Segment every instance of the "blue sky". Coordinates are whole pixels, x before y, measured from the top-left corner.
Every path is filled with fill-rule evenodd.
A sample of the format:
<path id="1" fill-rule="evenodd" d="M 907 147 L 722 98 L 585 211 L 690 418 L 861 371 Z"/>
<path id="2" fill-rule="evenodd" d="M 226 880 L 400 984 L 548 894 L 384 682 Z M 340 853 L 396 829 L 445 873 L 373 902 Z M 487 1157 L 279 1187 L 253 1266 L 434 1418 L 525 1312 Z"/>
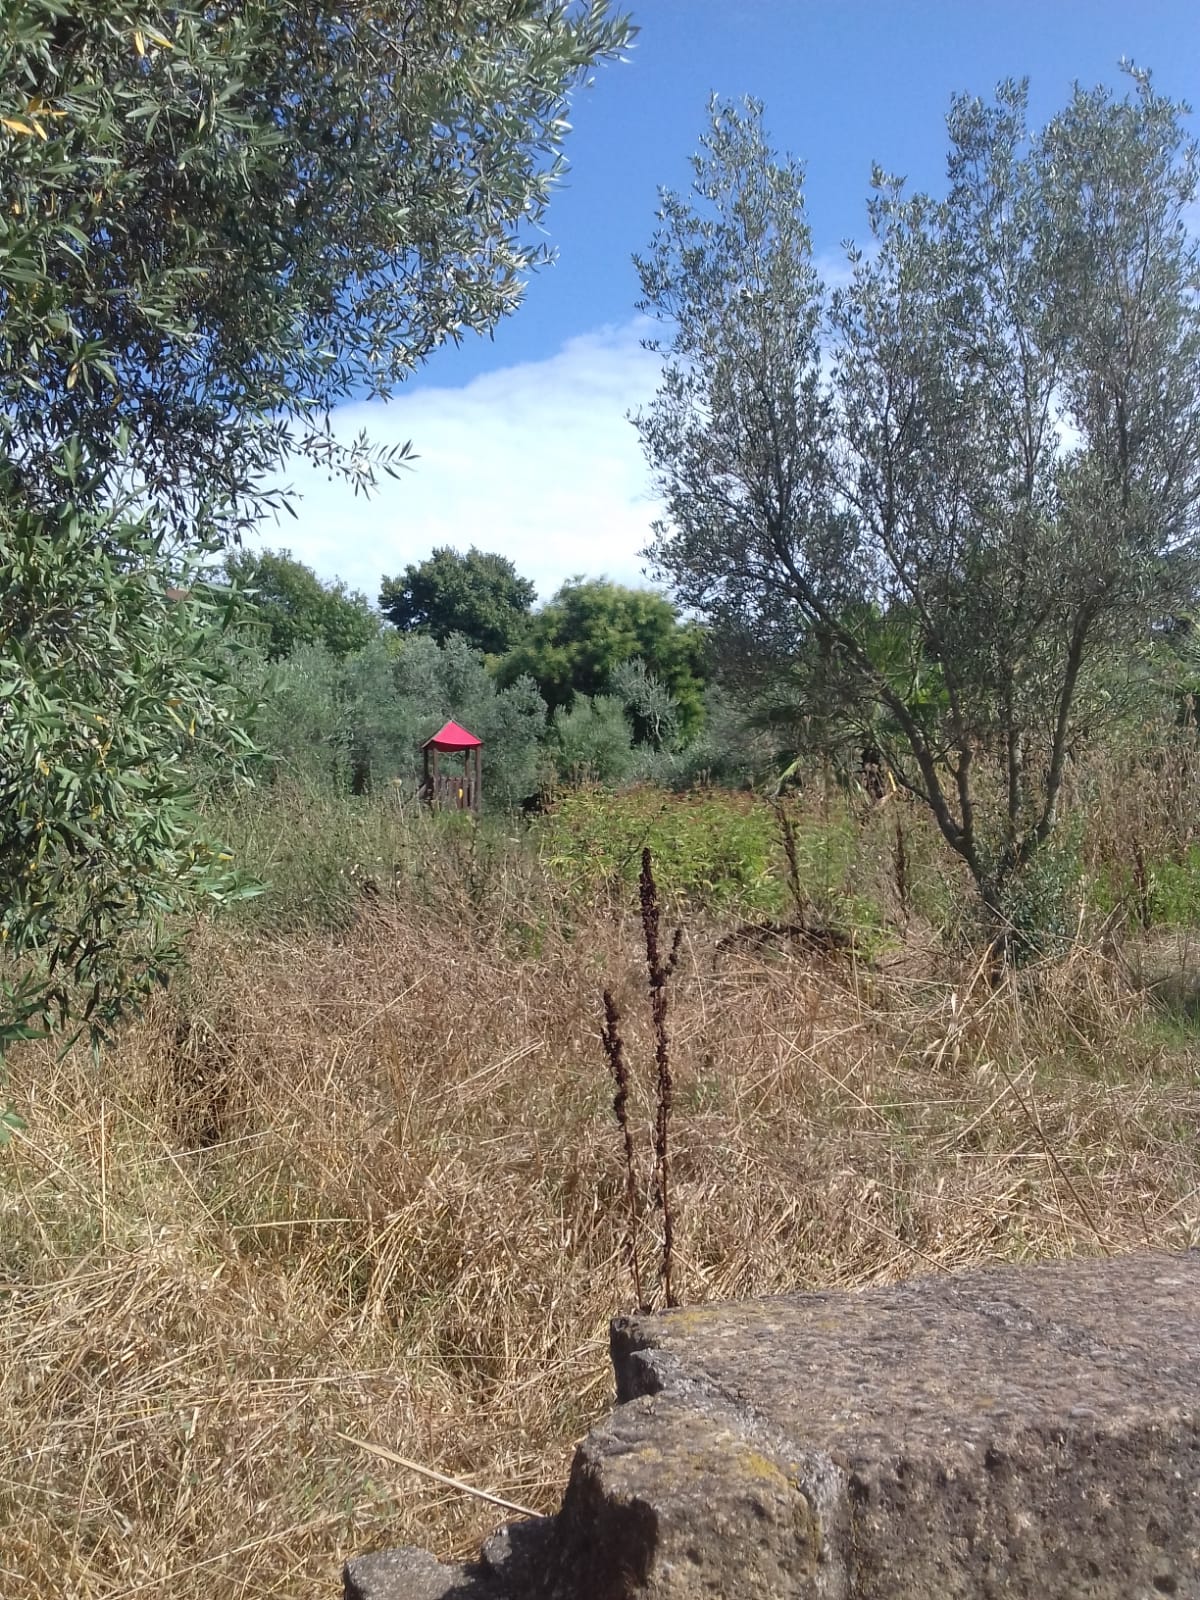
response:
<path id="1" fill-rule="evenodd" d="M 642 0 L 629 6 L 641 31 L 627 61 L 602 68 L 571 106 L 570 172 L 551 203 L 545 228 L 558 262 L 532 278 L 522 307 L 489 338 L 439 352 L 392 402 L 346 405 L 334 416 L 337 430 L 351 435 L 363 427 L 383 442 L 411 439 L 419 460 L 369 502 L 301 465 L 289 473 L 299 518 L 263 526 L 259 542 L 289 548 L 327 578 L 340 576 L 375 599 L 381 578 L 443 544 L 501 551 L 537 583 L 542 599 L 575 572 L 642 583 L 641 556 L 655 512 L 628 412 L 654 392 L 655 364 L 639 346 L 633 252 L 645 247 L 653 230 L 657 188 L 684 186 L 710 93 L 762 98 L 773 143 L 804 160 L 815 252 L 832 264 L 845 238 L 861 236 L 872 162 L 907 176 L 912 186 L 937 189 L 945 167 L 945 113 L 956 90 L 986 95 L 1005 77 L 1029 76 L 1033 119 L 1043 121 L 1065 102 L 1073 81 L 1118 83 L 1122 55 L 1153 71 L 1158 88 L 1193 103 L 1200 101 L 1200 13 L 1193 0 L 780 0 Z"/>

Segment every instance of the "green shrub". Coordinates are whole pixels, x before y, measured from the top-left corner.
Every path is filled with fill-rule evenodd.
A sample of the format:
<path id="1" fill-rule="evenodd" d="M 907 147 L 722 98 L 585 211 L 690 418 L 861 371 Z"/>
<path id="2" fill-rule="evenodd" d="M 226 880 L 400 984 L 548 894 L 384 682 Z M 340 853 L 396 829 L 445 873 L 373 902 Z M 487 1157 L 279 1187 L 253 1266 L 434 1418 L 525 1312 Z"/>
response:
<path id="1" fill-rule="evenodd" d="M 537 788 L 539 745 L 546 709 L 531 680 L 521 679 L 499 691 L 481 655 L 457 635 L 442 645 L 425 636 L 411 636 L 396 647 L 395 641 L 382 636 L 357 653 L 340 660 L 322 645 L 303 645 L 269 671 L 260 666 L 257 683 L 259 706 L 254 726 L 257 741 L 279 775 L 305 787 L 322 784 L 332 792 L 362 794 L 396 789 L 409 798 L 415 795 L 422 771 L 421 745 L 448 717 L 460 721 L 483 740 L 485 807 L 503 812 L 513 807 Z"/>
<path id="2" fill-rule="evenodd" d="M 1107 913 L 1122 905 L 1127 906 L 1137 920 L 1147 927 L 1158 926 L 1186 928 L 1200 926 L 1200 843 L 1187 849 L 1180 858 L 1164 857 L 1149 860 L 1144 856 L 1136 856 L 1127 863 L 1109 865 L 1103 869 L 1093 888 L 1093 899 L 1099 910 Z"/>
<path id="3" fill-rule="evenodd" d="M 1081 863 L 1077 845 L 1070 838 L 1049 841 L 1040 848 L 1026 867 L 1009 879 L 1004 888 L 1003 909 L 1010 932 L 1010 955 L 1018 963 L 1064 954 L 1076 927 L 1080 902 Z"/>
<path id="4" fill-rule="evenodd" d="M 749 797 L 715 793 L 678 796 L 647 787 L 613 794 L 591 786 L 564 795 L 536 827 L 537 846 L 545 864 L 575 892 L 629 894 L 636 888 L 643 847 L 652 848 L 658 884 L 666 899 L 744 915 L 781 915 L 788 904 L 775 823 L 768 809 Z"/>
<path id="5" fill-rule="evenodd" d="M 551 725 L 550 749 L 559 777 L 570 782 L 616 783 L 628 775 L 633 763 L 633 730 L 620 699 L 598 695 L 593 698 L 578 695 L 570 708 L 559 707 L 554 713 Z"/>
<path id="6" fill-rule="evenodd" d="M 68 502 L 48 512 L 29 509 L 16 492 L 14 473 L 0 465 L 0 1051 L 35 1030 L 77 1021 L 98 1039 L 140 1003 L 178 958 L 177 923 L 208 904 L 248 891 L 229 871 L 227 856 L 196 815 L 196 766 L 235 774 L 248 750 L 237 720 L 238 698 L 222 667 L 225 599 L 170 557 L 149 522 L 129 508 L 84 513 Z M 77 446 L 63 450 L 61 471 L 68 489 L 88 472 Z"/>

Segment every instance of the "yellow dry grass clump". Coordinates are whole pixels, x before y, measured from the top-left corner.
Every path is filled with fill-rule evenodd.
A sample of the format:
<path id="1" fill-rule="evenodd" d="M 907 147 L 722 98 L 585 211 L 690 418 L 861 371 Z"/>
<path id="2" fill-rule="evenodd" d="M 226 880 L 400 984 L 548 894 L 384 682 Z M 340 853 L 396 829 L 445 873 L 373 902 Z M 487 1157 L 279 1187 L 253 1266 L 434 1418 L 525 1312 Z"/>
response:
<path id="1" fill-rule="evenodd" d="M 8 1094 L 29 1124 L 0 1155 L 0 1595 L 89 1600 L 336 1595 L 346 1554 L 414 1541 L 448 1554 L 471 1549 L 497 1513 L 355 1448 L 363 1438 L 537 1508 L 557 1503 L 573 1443 L 611 1403 L 606 1323 L 632 1299 L 622 1252 L 624 1170 L 598 1032 L 603 985 L 616 988 L 636 1079 L 633 1111 L 639 1161 L 649 1170 L 652 1054 L 638 926 L 600 911 L 545 939 L 538 955 L 514 951 L 499 927 L 380 901 L 343 934 L 281 937 L 223 926 L 198 935 L 189 972 L 94 1066 L 88 1054 L 32 1045 L 13 1060 Z M 675 1281 L 684 1302 L 866 1281 L 1002 1259 L 1193 1243 L 1198 1232 L 1195 1055 L 1146 1025 L 1131 988 L 1091 954 L 990 990 L 973 969 L 908 945 L 877 963 L 820 962 L 795 949 L 717 952 L 719 929 L 688 932 L 673 990 Z M 653 1284 L 655 1239 L 646 1236 L 643 1269 Z"/>

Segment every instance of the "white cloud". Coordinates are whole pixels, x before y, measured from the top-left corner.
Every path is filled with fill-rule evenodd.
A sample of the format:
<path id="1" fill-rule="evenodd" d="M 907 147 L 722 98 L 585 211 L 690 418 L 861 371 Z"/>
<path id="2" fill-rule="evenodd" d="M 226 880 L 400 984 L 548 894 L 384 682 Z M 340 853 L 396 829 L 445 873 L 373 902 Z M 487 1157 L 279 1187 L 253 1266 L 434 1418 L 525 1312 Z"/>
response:
<path id="1" fill-rule="evenodd" d="M 844 249 L 817 252 L 813 257 L 813 265 L 819 279 L 828 291 L 848 287 L 853 281 L 854 271 Z M 872 240 L 872 247 L 863 253 L 871 257 L 877 254 L 877 248 Z"/>
<path id="2" fill-rule="evenodd" d="M 657 380 L 657 359 L 638 344 L 646 324 L 635 323 L 574 336 L 551 358 L 494 371 L 457 388 L 421 387 L 385 404 L 372 401 L 341 406 L 332 419 L 337 436 L 349 440 L 364 428 L 375 443 L 411 442 L 419 460 L 367 500 L 301 461 L 288 474 L 298 518 L 263 523 L 255 544 L 287 548 L 326 578 L 338 577 L 375 599 L 382 574 L 393 575 L 440 545 L 500 552 L 548 598 L 565 578 L 578 573 L 643 585 L 642 557 L 657 510 L 648 493 L 648 476 L 628 411 L 650 400 Z"/>

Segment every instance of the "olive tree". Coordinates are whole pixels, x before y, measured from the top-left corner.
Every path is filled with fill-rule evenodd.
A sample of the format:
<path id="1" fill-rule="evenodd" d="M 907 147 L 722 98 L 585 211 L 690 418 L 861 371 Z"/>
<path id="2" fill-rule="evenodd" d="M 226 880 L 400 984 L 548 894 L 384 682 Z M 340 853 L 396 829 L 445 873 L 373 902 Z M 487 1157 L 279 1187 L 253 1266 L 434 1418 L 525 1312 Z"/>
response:
<path id="1" fill-rule="evenodd" d="M 169 924 L 171 913 L 203 900 L 214 904 L 248 891 L 189 805 L 197 764 L 235 770 L 249 747 L 240 723 L 241 700 L 215 659 L 228 613 L 224 597 L 177 563 L 174 574 L 190 587 L 176 588 L 162 570 L 157 542 L 136 519 L 116 523 L 64 501 L 46 514 L 14 506 L 0 474 L 0 886 L 0 1054 L 8 1043 L 75 1016 L 100 1038 L 146 988 L 164 977 L 177 951 Z"/>
<path id="2" fill-rule="evenodd" d="M 1186 221 L 1197 196 L 1197 152 L 1176 106 L 1135 72 L 1127 96 L 1082 88 L 1040 132 L 1027 127 L 1025 85 L 1005 83 L 992 102 L 957 98 L 947 119 L 950 145 L 945 196 L 909 195 L 902 182 L 876 171 L 869 208 L 870 246 L 850 251 L 848 283 L 829 289 L 814 267 L 800 165 L 769 150 L 760 105 L 714 106 L 689 198 L 664 194 L 652 248 L 639 262 L 646 310 L 663 324 L 661 388 L 636 423 L 666 511 L 652 553 L 684 602 L 707 616 L 739 658 L 798 677 L 817 718 L 833 717 L 879 746 L 898 783 L 928 805 L 944 838 L 968 866 L 1001 940 L 1017 885 L 1056 830 L 1068 757 L 1113 713 L 1123 674 L 1160 624 L 1194 594 L 1200 462 L 1200 261 Z"/>
<path id="3" fill-rule="evenodd" d="M 446 340 L 488 330 L 518 303 L 524 277 L 546 254 L 533 235 L 561 165 L 566 93 L 591 64 L 617 50 L 629 31 L 602 0 L 464 0 L 447 7 L 374 0 L 283 7 L 269 0 L 156 7 L 127 0 L 78 5 L 32 0 L 0 18 L 0 143 L 5 187 L 0 215 L 0 443 L 19 454 L 28 492 L 53 485 L 61 441 L 76 434 L 192 532 L 198 516 L 258 516 L 263 474 L 296 449 L 366 481 L 373 461 L 364 444 L 342 449 L 325 426 L 330 406 L 349 394 L 385 393 Z"/>
<path id="4" fill-rule="evenodd" d="M 336 442 L 328 413 L 345 395 L 386 394 L 445 340 L 489 329 L 518 303 L 524 277 L 544 256 L 533 236 L 561 162 L 566 96 L 593 64 L 617 52 L 630 29 L 602 0 L 462 0 L 450 7 L 363 0 L 293 6 L 258 0 L 154 6 L 132 0 L 35 0 L 0 8 L 0 649 L 0 1043 L 81 1012 L 101 1031 L 170 963 L 173 919 L 229 888 L 220 852 L 206 847 L 187 784 L 196 740 L 214 739 L 214 760 L 237 757 L 236 704 L 223 667 L 229 598 L 204 578 L 214 555 L 281 498 L 279 472 L 297 451 L 362 487 L 405 456 Z"/>

